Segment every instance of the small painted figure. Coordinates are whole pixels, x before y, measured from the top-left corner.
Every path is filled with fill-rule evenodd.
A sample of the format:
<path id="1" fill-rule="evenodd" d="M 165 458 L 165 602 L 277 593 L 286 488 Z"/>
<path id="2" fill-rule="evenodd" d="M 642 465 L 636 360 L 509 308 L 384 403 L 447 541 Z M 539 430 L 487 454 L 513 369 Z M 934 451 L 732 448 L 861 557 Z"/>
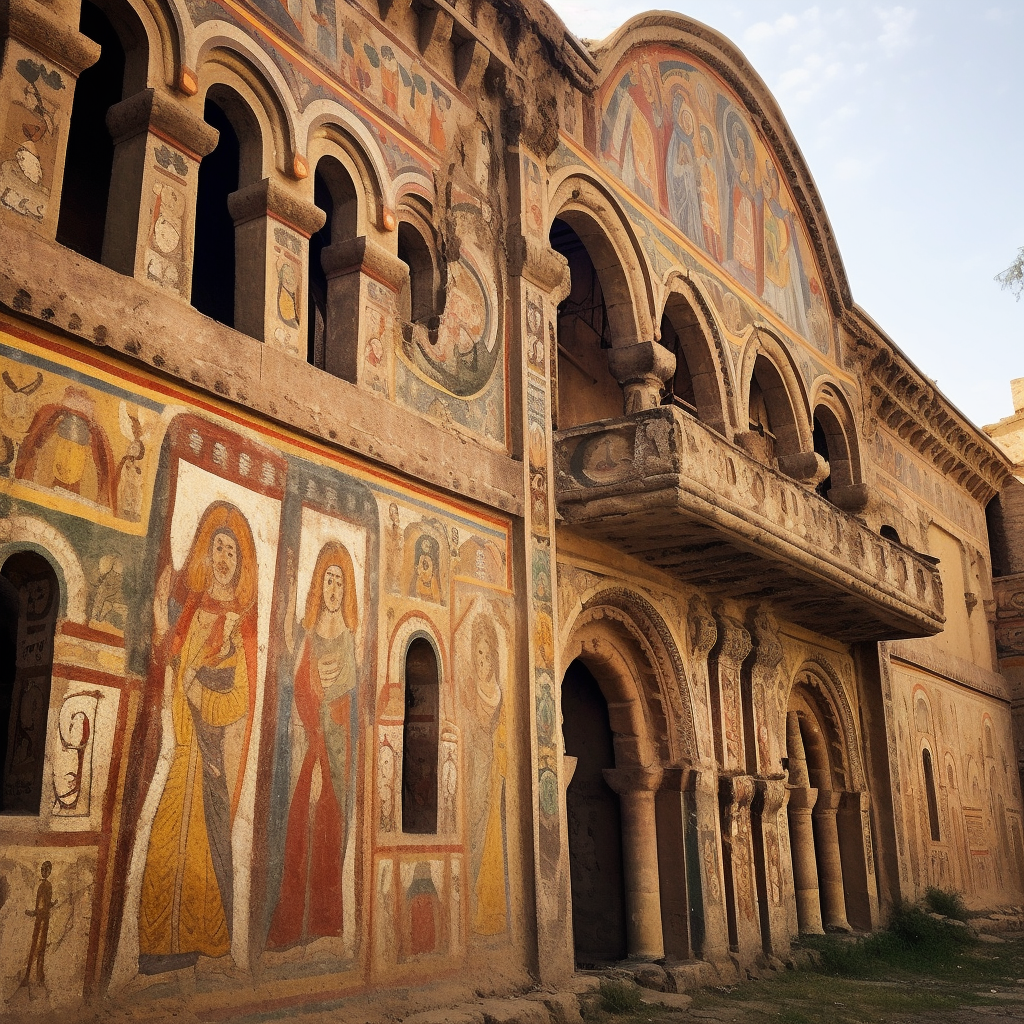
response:
<path id="1" fill-rule="evenodd" d="M 348 822 L 351 817 L 357 711 L 357 668 L 354 636 L 358 626 L 357 590 L 352 559 L 344 544 L 332 540 L 321 548 L 311 579 L 301 624 L 304 634 L 298 653 L 294 676 L 294 711 L 305 735 L 306 749 L 293 789 L 285 841 L 282 886 L 267 938 L 268 947 L 281 949 L 315 938 L 341 935 L 343 923 L 342 875 Z M 293 583 L 286 620 L 286 644 L 294 651 L 295 591 Z"/>
<path id="2" fill-rule="evenodd" d="M 44 985 L 45 955 L 51 910 L 55 906 L 52 890 L 52 884 L 49 880 L 52 869 L 51 861 L 44 861 L 40 867 L 41 880 L 37 889 L 34 909 L 25 911 L 26 916 L 35 918 L 25 974 L 20 985 L 24 987 L 29 987 L 33 964 L 36 968 L 36 985 Z"/>
<path id="3" fill-rule="evenodd" d="M 440 585 L 438 575 L 439 543 L 431 534 L 423 533 L 416 539 L 414 551 L 413 571 L 408 590 L 409 596 L 423 600 L 439 603 L 441 599 Z"/>

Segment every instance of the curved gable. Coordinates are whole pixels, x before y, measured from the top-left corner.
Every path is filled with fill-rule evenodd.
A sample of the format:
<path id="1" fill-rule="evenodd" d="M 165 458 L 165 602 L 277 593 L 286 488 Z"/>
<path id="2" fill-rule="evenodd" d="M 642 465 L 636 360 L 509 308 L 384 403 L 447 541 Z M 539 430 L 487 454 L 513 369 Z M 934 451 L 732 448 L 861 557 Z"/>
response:
<path id="1" fill-rule="evenodd" d="M 737 95 L 704 62 L 665 40 L 634 47 L 617 61 L 598 93 L 598 160 L 644 204 L 670 222 L 689 244 L 795 332 L 824 352 L 831 351 L 832 321 L 809 236 L 777 158 Z"/>

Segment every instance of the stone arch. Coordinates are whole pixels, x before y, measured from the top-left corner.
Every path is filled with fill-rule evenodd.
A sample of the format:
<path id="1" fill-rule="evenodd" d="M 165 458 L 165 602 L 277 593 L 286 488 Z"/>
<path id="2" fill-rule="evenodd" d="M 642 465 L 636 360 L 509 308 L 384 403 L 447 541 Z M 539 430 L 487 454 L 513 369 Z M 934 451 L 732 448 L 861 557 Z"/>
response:
<path id="1" fill-rule="evenodd" d="M 759 326 L 749 337 L 740 360 L 739 380 L 741 385 L 737 388 L 737 421 L 744 430 L 748 422 L 751 384 L 758 366 L 758 359 L 763 359 L 774 375 L 771 380 L 772 404 L 778 411 L 774 415 L 781 418 L 782 426 L 775 426 L 781 440 L 785 429 L 785 437 L 779 447 L 779 455 L 789 455 L 810 451 L 813 446 L 810 412 L 807 393 L 798 368 L 788 348 L 776 337 L 764 328 Z"/>
<path id="2" fill-rule="evenodd" d="M 837 382 L 826 377 L 816 382 L 810 405 L 813 418 L 819 421 L 825 433 L 828 450 L 832 487 L 851 487 L 863 483 L 863 465 L 860 440 L 852 407 L 847 397 Z"/>
<path id="3" fill-rule="evenodd" d="M 666 280 L 666 295 L 661 321 L 669 321 L 678 339 L 676 374 L 680 372 L 680 354 L 689 372 L 698 419 L 728 438 L 735 423 L 732 398 L 734 390 L 720 330 L 709 303 L 697 285 L 686 277 L 682 270 L 673 270 Z"/>
<path id="4" fill-rule="evenodd" d="M 246 139 L 241 139 L 243 151 L 241 184 L 247 184 L 269 175 L 274 168 L 293 178 L 298 168 L 295 128 L 290 115 L 290 106 L 284 98 L 291 95 L 279 72 L 260 51 L 246 46 L 235 37 L 211 32 L 203 41 L 198 54 L 199 64 L 197 68 L 200 97 L 217 98 L 209 95 L 212 87 L 219 85 L 233 90 L 247 106 L 258 123 L 261 137 L 258 153 L 253 146 L 247 154 Z"/>
<path id="5" fill-rule="evenodd" d="M 158 85 L 166 78 L 163 73 L 162 48 L 168 41 L 168 27 L 159 8 L 155 11 L 145 3 L 134 3 L 129 0 L 91 0 L 107 18 L 120 40 L 126 59 L 123 92 L 123 97 L 129 97 L 148 87 Z"/>
<path id="6" fill-rule="evenodd" d="M 330 101 L 317 100 L 304 113 L 306 120 L 304 129 L 300 128 L 298 137 L 305 140 L 305 150 L 310 168 L 314 168 L 321 157 L 331 155 L 341 163 L 357 185 L 358 205 L 356 235 L 366 234 L 371 226 L 377 230 L 386 229 L 384 222 L 384 210 L 394 211 L 397 202 L 394 185 L 391 181 L 380 148 L 366 127 L 347 111 Z"/>
<path id="7" fill-rule="evenodd" d="M 655 327 L 651 312 L 655 304 L 651 277 L 646 257 L 627 219 L 614 198 L 594 180 L 572 170 L 557 183 L 553 181 L 550 195 L 548 227 L 556 218 L 568 223 L 582 240 L 595 265 L 604 295 L 611 334 L 611 347 L 622 347 L 653 339 Z"/>
<path id="8" fill-rule="evenodd" d="M 645 598 L 623 586 L 599 590 L 582 606 L 569 632 L 560 663 L 567 666 L 578 656 L 592 670 L 610 704 L 618 705 L 612 727 L 619 721 L 629 741 L 623 741 L 622 752 L 631 766 L 650 767 L 657 758 L 664 765 L 683 765 L 700 762 L 705 752 L 699 747 L 685 669 L 678 647 L 663 617 Z"/>
<path id="9" fill-rule="evenodd" d="M 18 550 L 28 550 L 38 553 L 49 561 L 56 573 L 61 591 L 61 613 L 69 620 L 83 624 L 87 622 L 87 595 L 89 590 L 84 572 L 76 551 L 66 537 L 52 526 L 34 517 L 22 516 L 13 516 L 0 525 L 0 564 Z"/>

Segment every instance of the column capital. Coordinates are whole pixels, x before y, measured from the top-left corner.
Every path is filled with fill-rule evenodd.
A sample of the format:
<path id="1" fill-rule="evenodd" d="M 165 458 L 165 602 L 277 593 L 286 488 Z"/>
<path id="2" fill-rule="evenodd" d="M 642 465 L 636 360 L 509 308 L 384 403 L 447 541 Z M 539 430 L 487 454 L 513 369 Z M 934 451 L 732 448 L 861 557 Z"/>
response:
<path id="1" fill-rule="evenodd" d="M 660 789 L 667 791 L 683 793 L 693 791 L 696 783 L 697 769 L 692 765 L 683 765 L 683 766 L 663 768 Z"/>
<path id="2" fill-rule="evenodd" d="M 786 783 L 783 777 L 769 779 L 759 778 L 755 781 L 756 794 L 753 806 L 754 811 L 766 817 L 774 815 L 781 810 L 786 801 L 787 791 Z"/>
<path id="3" fill-rule="evenodd" d="M 152 132 L 186 151 L 198 161 L 213 151 L 219 140 L 219 132 L 176 98 L 164 91 L 148 88 L 113 105 L 108 111 L 106 118 L 107 127 L 116 146 L 144 132 Z"/>
<path id="4" fill-rule="evenodd" d="M 721 797 L 727 801 L 736 810 L 747 807 L 752 803 L 755 793 L 755 781 L 753 777 L 748 775 L 721 775 L 719 785 L 719 792 Z"/>
<path id="5" fill-rule="evenodd" d="M 314 204 L 298 197 L 268 177 L 233 192 L 228 198 L 228 207 L 236 227 L 265 216 L 271 216 L 286 223 L 307 238 L 322 227 L 326 219 L 326 213 Z"/>
<path id="6" fill-rule="evenodd" d="M 657 768 L 630 767 L 624 768 L 603 769 L 603 774 L 606 781 L 613 790 L 621 796 L 643 792 L 653 792 L 659 789 L 662 783 L 663 769 Z"/>
<path id="7" fill-rule="evenodd" d="M 758 606 L 754 615 L 753 627 L 751 631 L 755 642 L 755 657 L 752 670 L 766 680 L 773 679 L 784 658 L 784 649 L 778 634 L 778 623 L 770 606 L 766 603 Z"/>
<path id="8" fill-rule="evenodd" d="M 753 645 L 750 633 L 740 621 L 732 617 L 716 611 L 715 616 L 718 627 L 718 657 L 720 662 L 724 661 L 737 667 L 741 665 L 751 650 Z"/>
<path id="9" fill-rule="evenodd" d="M 355 238 L 333 243 L 323 250 L 321 260 L 325 274 L 329 279 L 356 272 L 361 272 L 378 281 L 394 292 L 399 292 L 409 276 L 409 268 L 407 264 L 366 236 L 360 236 Z"/>
<path id="10" fill-rule="evenodd" d="M 664 383 L 675 373 L 676 357 L 665 347 L 653 340 L 612 347 L 608 354 L 610 371 L 623 389 L 625 401 L 625 414 L 629 415 L 659 406 Z"/>
<path id="11" fill-rule="evenodd" d="M 718 637 L 718 628 L 707 600 L 702 595 L 698 594 L 691 598 L 688 610 L 689 631 L 692 648 L 692 655 L 694 659 L 705 660 L 716 642 Z"/>
<path id="12" fill-rule="evenodd" d="M 554 293 L 552 297 L 556 302 L 561 302 L 567 297 L 571 284 L 568 263 L 565 257 L 550 247 L 546 240 L 539 240 L 519 234 L 515 234 L 509 239 L 508 254 L 509 275 L 525 277 L 546 291 Z"/>
<path id="13" fill-rule="evenodd" d="M 100 57 L 100 46 L 68 24 L 67 20 L 54 14 L 50 8 L 33 0 L 0 0 L 0 39 L 14 39 L 52 61 L 77 78 L 81 72 L 95 63 Z"/>

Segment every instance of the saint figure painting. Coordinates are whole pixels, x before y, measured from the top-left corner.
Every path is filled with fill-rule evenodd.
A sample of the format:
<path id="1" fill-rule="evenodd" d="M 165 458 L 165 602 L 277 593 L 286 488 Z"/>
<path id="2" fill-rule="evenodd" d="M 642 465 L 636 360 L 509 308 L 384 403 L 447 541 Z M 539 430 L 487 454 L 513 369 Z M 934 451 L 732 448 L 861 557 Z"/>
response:
<path id="1" fill-rule="evenodd" d="M 148 973 L 186 967 L 201 956 L 221 957 L 231 948 L 233 874 L 231 835 L 247 761 L 256 694 L 256 657 L 257 565 L 252 531 L 240 510 L 226 501 L 215 501 L 204 511 L 180 573 L 168 564 L 159 578 L 154 604 L 153 668 L 169 689 L 174 742 L 168 776 L 154 818 L 144 869 L 139 917 L 139 970 Z"/>
<path id="2" fill-rule="evenodd" d="M 305 749 L 292 792 L 285 843 L 282 886 L 267 938 L 267 948 L 280 949 L 322 937 L 343 935 L 342 874 L 353 773 L 357 685 L 355 634 L 358 627 L 357 592 L 352 558 L 344 545 L 332 540 L 321 548 L 310 583 L 301 624 L 302 634 L 294 669 L 294 708 L 305 739 Z M 286 619 L 286 642 L 291 652 L 295 650 L 295 586 L 293 582 Z"/>

